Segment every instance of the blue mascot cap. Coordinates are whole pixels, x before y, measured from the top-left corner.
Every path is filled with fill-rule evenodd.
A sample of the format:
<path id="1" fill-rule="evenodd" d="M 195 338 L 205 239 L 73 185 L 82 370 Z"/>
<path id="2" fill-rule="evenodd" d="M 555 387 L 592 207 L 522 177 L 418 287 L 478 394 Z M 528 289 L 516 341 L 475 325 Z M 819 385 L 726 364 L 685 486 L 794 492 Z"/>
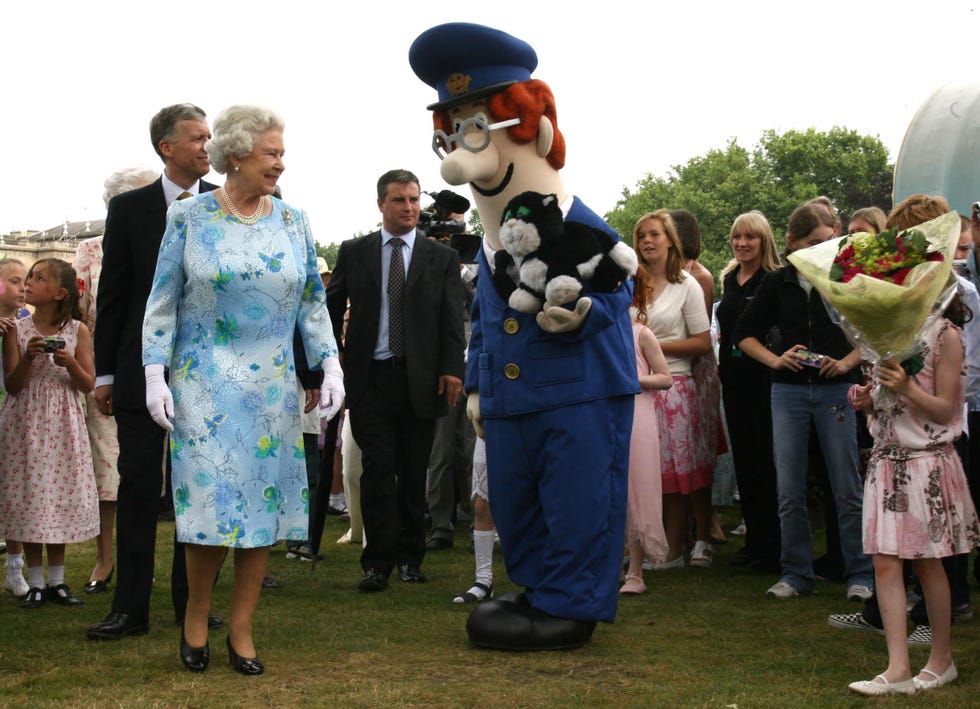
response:
<path id="1" fill-rule="evenodd" d="M 537 67 L 537 57 L 533 48 L 527 43 L 500 30 L 472 23 L 448 23 L 425 30 L 413 43 L 408 54 L 412 68 L 420 79 L 437 90 L 439 102 L 427 106 L 427 110 L 441 110 L 495 93 L 512 84 L 530 80 L 532 71 Z"/>

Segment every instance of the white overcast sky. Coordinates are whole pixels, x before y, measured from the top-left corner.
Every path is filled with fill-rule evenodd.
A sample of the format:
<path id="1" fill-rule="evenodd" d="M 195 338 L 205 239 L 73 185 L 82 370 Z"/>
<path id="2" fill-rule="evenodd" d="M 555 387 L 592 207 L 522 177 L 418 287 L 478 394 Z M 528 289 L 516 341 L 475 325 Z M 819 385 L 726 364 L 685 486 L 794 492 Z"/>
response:
<path id="1" fill-rule="evenodd" d="M 389 168 L 408 168 L 420 176 L 423 190 L 443 190 L 438 160 L 430 149 L 431 117 L 425 107 L 436 95 L 412 73 L 407 56 L 411 42 L 426 28 L 451 20 L 490 24 L 530 42 L 540 58 L 534 76 L 552 85 L 568 147 L 564 184 L 601 214 L 613 208 L 624 187 L 632 188 L 647 173 L 658 175 L 733 138 L 749 149 L 766 130 L 844 127 L 880 137 L 895 160 L 909 121 L 929 95 L 949 80 L 975 78 L 980 61 L 980 0 L 828 0 L 817 2 L 605 0 L 601 2 L 512 1 L 478 2 L 345 2 L 218 0 L 169 4 L 108 0 L 73 2 L 4 2 L 0 172 L 0 232 L 49 228 L 63 221 L 104 218 L 103 181 L 114 170 L 133 165 L 161 166 L 148 140 L 148 120 L 160 107 L 185 100 L 201 105 L 212 118 L 231 103 L 260 103 L 281 112 L 285 120 L 286 170 L 280 183 L 287 200 L 309 212 L 316 240 L 327 245 L 373 229 L 379 220 L 374 191 L 377 177 Z"/>

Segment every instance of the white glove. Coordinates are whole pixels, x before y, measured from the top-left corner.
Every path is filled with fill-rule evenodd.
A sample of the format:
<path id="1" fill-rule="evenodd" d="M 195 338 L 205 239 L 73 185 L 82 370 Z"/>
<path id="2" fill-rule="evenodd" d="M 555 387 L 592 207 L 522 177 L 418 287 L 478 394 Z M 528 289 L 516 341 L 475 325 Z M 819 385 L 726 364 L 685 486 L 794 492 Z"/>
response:
<path id="1" fill-rule="evenodd" d="M 164 366 L 159 364 L 145 365 L 146 397 L 146 404 L 152 419 L 160 426 L 168 431 L 174 431 L 173 425 L 170 420 L 174 415 L 174 405 L 173 398 L 164 377 Z"/>
<path id="2" fill-rule="evenodd" d="M 591 307 L 592 303 L 591 299 L 587 297 L 580 297 L 577 302 L 574 310 L 570 311 L 560 306 L 547 306 L 541 311 L 537 313 L 536 318 L 538 324 L 541 329 L 554 334 L 569 332 L 576 330 L 581 326 Z"/>
<path id="3" fill-rule="evenodd" d="M 321 387 L 319 415 L 321 419 L 330 420 L 340 411 L 346 395 L 343 380 L 343 374 L 338 357 L 330 357 L 323 361 L 324 380 Z"/>
<path id="4" fill-rule="evenodd" d="M 485 438 L 485 432 L 480 411 L 480 398 L 478 390 L 468 394 L 466 409 L 467 415 L 472 424 L 477 435 L 481 438 Z"/>

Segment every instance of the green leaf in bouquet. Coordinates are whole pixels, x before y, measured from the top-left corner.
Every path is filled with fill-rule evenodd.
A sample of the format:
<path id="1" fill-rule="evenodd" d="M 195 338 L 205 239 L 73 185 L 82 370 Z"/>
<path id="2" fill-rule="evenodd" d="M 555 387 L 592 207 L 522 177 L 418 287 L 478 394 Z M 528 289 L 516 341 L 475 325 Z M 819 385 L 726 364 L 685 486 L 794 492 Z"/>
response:
<path id="1" fill-rule="evenodd" d="M 928 243 L 925 235 L 920 231 L 916 229 L 912 229 L 905 232 L 903 236 L 903 242 L 907 252 L 925 253 Z"/>
<path id="2" fill-rule="evenodd" d="M 882 241 L 887 246 L 888 250 L 893 251 L 897 249 L 897 240 L 898 234 L 895 229 L 888 229 L 878 234 L 878 240 Z"/>
<path id="3" fill-rule="evenodd" d="M 831 267 L 829 274 L 830 280 L 838 282 L 842 280 L 844 273 L 844 268 L 835 262 Z"/>

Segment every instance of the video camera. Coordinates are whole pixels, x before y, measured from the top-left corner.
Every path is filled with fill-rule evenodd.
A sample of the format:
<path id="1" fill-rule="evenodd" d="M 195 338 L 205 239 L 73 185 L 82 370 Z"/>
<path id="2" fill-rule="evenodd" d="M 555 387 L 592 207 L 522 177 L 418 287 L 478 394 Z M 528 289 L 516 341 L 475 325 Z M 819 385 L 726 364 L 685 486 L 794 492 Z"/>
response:
<path id="1" fill-rule="evenodd" d="M 443 190 L 437 193 L 423 192 L 435 200 L 427 208 L 421 211 L 417 228 L 418 233 L 425 237 L 433 238 L 449 246 L 458 252 L 462 263 L 474 263 L 481 239 L 477 234 L 466 234 L 467 225 L 464 220 L 453 215 L 463 215 L 470 207 L 470 202 L 464 197 L 449 190 Z"/>

